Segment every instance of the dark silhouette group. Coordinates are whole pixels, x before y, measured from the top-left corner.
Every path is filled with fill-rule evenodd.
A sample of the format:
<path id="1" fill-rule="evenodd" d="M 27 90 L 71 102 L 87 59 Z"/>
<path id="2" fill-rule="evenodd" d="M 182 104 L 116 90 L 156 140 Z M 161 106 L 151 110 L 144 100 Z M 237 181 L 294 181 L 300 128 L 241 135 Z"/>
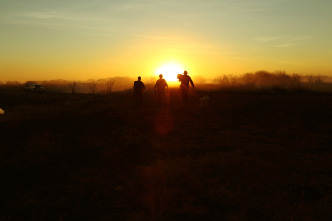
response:
<path id="1" fill-rule="evenodd" d="M 181 81 L 180 87 L 182 94 L 182 99 L 184 104 L 188 106 L 189 90 L 190 83 L 194 89 L 194 84 L 190 76 L 189 76 L 187 71 L 183 71 L 185 72 L 182 74 L 178 74 L 177 77 L 179 81 L 180 83 Z M 166 96 L 165 92 L 165 88 L 169 86 L 168 85 L 162 74 L 160 74 L 158 79 L 155 84 L 154 89 L 156 96 L 157 94 L 158 104 L 159 106 L 164 105 Z M 138 107 L 142 105 L 142 96 L 145 89 L 146 89 L 144 84 L 141 80 L 141 77 L 139 76 L 137 81 L 134 81 L 134 87 L 133 85 L 135 103 L 136 107 Z"/>

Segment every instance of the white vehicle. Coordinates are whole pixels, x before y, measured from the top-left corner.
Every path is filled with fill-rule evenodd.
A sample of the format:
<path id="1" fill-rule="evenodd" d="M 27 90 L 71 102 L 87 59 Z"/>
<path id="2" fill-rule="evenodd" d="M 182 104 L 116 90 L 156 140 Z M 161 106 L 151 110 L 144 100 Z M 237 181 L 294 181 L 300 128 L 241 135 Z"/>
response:
<path id="1" fill-rule="evenodd" d="M 44 87 L 42 85 L 34 83 L 26 83 L 26 86 L 25 84 L 24 89 L 28 90 L 29 91 L 41 92 L 44 91 Z"/>

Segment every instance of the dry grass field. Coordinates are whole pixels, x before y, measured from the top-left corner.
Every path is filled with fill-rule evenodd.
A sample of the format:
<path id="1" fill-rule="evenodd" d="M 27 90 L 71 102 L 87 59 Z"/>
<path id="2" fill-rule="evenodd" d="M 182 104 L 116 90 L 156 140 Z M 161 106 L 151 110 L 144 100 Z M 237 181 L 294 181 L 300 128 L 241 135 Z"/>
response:
<path id="1" fill-rule="evenodd" d="M 308 91 L 267 90 L 245 91 L 217 90 L 213 91 L 194 89 L 189 106 L 183 106 L 178 88 L 169 88 L 169 105 L 158 107 L 152 90 L 146 90 L 142 107 L 136 109 L 130 91 L 115 92 L 110 95 L 93 94 L 36 93 L 1 88 L 0 93 L 0 108 L 5 109 L 5 114 L 0 116 L 0 135 L 1 207 L 0 220 L 131 220 L 135 221 L 152 220 L 272 220 L 278 221 L 332 220 L 332 151 L 331 147 L 332 115 L 332 94 Z M 197 98 L 206 95 L 211 98 L 206 109 L 201 109 Z"/>

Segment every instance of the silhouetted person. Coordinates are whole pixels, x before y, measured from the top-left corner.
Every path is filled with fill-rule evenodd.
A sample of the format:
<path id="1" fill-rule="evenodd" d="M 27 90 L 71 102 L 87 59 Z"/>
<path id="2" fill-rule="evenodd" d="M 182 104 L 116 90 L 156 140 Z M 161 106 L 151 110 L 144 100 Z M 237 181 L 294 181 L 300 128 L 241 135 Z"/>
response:
<path id="1" fill-rule="evenodd" d="M 141 78 L 139 75 L 138 80 L 139 81 L 134 81 L 134 87 L 133 85 L 134 91 L 134 95 L 136 108 L 137 107 L 142 105 L 142 96 L 144 89 L 145 91 L 145 86 L 143 82 L 142 83 Z"/>
<path id="2" fill-rule="evenodd" d="M 165 97 L 165 87 L 168 87 L 168 85 L 165 79 L 163 79 L 163 75 L 161 74 L 160 73 L 159 78 L 156 82 L 155 87 L 155 93 L 157 93 L 158 97 L 158 104 L 161 105 L 162 105 L 163 101 Z"/>
<path id="3" fill-rule="evenodd" d="M 187 106 L 188 102 L 189 85 L 189 83 L 190 83 L 194 89 L 194 84 L 190 76 L 189 76 L 187 71 L 184 71 L 183 75 L 178 75 L 178 78 L 181 83 L 180 88 L 182 92 L 183 101 Z"/>

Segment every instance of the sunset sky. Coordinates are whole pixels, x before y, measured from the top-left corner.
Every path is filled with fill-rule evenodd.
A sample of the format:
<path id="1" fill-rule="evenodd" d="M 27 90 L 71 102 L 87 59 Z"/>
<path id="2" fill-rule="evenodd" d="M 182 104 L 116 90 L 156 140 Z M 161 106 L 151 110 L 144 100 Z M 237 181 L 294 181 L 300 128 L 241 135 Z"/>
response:
<path id="1" fill-rule="evenodd" d="M 0 0 L 0 81 L 17 80 L 17 81 L 62 79 L 69 80 L 82 80 L 121 76 L 135 77 L 141 75 L 143 79 L 152 75 L 156 76 L 162 71 L 161 67 L 168 67 L 181 70 L 186 69 L 192 77 L 214 78 L 223 74 L 240 74 L 262 70 L 272 71 L 281 70 L 290 73 L 332 75 L 332 0 L 178 0 L 18 0 Z"/>

